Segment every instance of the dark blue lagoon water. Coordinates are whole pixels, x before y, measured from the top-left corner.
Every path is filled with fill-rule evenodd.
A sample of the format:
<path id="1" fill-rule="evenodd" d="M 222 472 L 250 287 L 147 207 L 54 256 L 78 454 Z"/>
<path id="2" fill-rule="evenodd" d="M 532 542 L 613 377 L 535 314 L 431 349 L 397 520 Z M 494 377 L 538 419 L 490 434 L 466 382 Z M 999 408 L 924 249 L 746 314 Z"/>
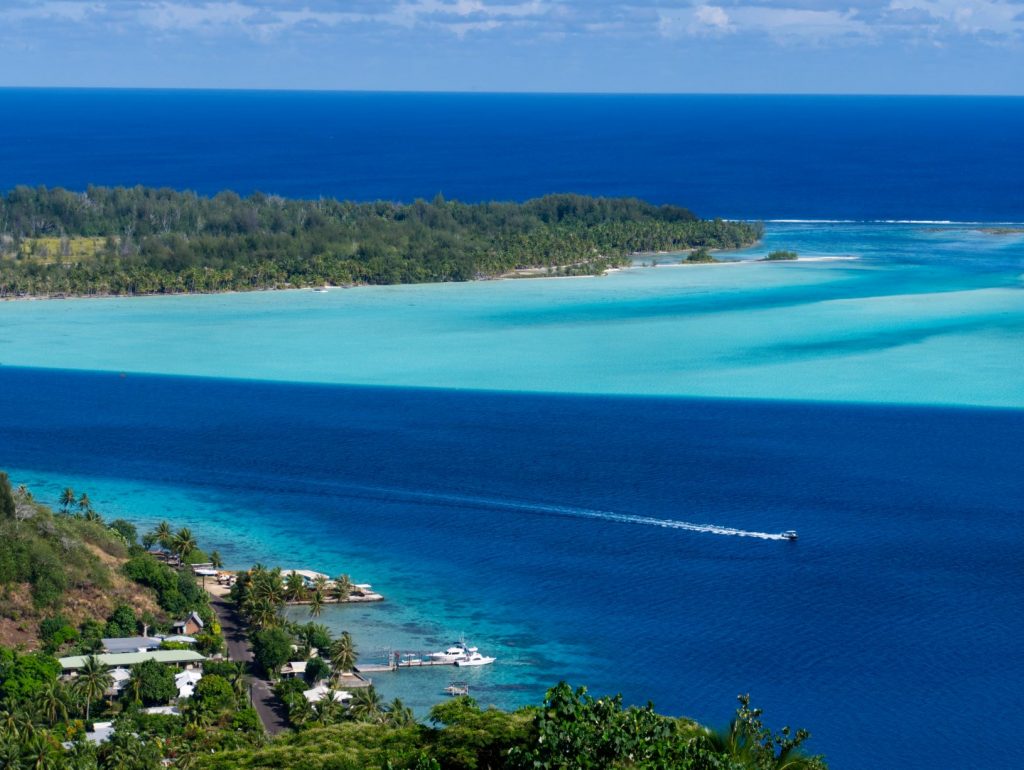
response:
<path id="1" fill-rule="evenodd" d="M 375 646 L 362 622 L 372 616 L 374 640 L 436 646 L 461 629 L 500 659 L 473 683 L 479 699 L 507 706 L 539 699 L 545 687 L 563 677 L 717 724 L 727 721 L 736 693 L 749 692 L 774 720 L 810 726 L 836 768 L 999 766 L 1005 746 L 964 736 L 1013 735 L 1022 701 L 1022 591 L 1024 411 L 497 393 L 307 385 L 4 368 L 0 370 L 0 463 L 46 497 L 66 483 L 83 484 L 110 516 L 125 511 L 137 519 L 188 521 L 236 566 L 256 559 L 351 571 L 388 594 L 388 605 L 330 618 L 337 627 L 351 626 L 364 652 Z M 426 704 L 447 682 L 409 672 L 403 682 L 379 680 L 386 694 L 408 682 Z M 796 544 L 763 537 L 789 527 L 801 532 Z M 678 523 L 727 524 L 732 533 L 686 529 Z"/>
<path id="2" fill-rule="evenodd" d="M 334 196 L 359 199 L 413 199 L 437 194 L 466 200 L 521 199 L 556 191 L 635 196 L 689 206 L 702 215 L 759 218 L 1024 220 L 1024 99 L 939 97 L 520 95 L 236 92 L 0 89 L 0 187 L 42 184 L 84 189 L 88 184 L 169 186 L 212 193 L 229 188 L 245 194 L 254 190 L 294 197 Z"/>

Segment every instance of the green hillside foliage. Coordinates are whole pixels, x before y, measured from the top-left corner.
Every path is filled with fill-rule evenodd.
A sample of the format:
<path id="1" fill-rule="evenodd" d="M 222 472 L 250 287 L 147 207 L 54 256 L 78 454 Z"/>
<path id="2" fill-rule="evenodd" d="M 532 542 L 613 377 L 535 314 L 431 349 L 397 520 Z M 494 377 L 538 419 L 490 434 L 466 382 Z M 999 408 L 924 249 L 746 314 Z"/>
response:
<path id="1" fill-rule="evenodd" d="M 38 504 L 25 492 L 11 494 L 0 481 L 0 592 L 7 593 L 27 583 L 35 608 L 59 607 L 65 592 L 70 589 L 92 587 L 106 588 L 110 585 L 110 570 L 97 555 L 96 549 L 116 559 L 127 555 L 126 546 L 118 536 L 99 522 L 71 516 L 56 515 L 46 507 Z"/>

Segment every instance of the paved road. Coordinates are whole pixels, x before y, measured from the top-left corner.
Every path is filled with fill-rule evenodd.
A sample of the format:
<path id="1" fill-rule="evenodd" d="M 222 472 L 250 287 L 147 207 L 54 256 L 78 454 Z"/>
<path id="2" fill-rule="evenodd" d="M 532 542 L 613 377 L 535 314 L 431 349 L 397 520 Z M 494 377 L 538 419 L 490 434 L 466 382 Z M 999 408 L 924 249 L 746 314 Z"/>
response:
<path id="1" fill-rule="evenodd" d="M 224 599 L 211 598 L 211 605 L 218 617 L 227 644 L 229 660 L 252 664 L 253 655 L 244 631 L 244 627 L 233 606 Z M 248 677 L 253 704 L 268 734 L 274 736 L 287 729 L 287 720 L 283 705 L 277 699 L 273 692 L 269 681 L 251 674 Z"/>

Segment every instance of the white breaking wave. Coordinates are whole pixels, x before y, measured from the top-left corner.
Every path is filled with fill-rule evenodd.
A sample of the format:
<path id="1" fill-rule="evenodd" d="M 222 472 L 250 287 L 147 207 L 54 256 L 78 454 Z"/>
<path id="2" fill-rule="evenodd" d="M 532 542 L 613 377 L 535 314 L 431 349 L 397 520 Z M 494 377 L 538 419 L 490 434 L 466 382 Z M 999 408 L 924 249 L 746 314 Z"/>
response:
<path id="1" fill-rule="evenodd" d="M 344 485 L 350 488 L 363 490 L 376 495 L 420 501 L 486 509 L 503 509 L 535 514 L 544 514 L 572 518 L 602 520 L 625 524 L 634 524 L 726 536 L 755 538 L 765 540 L 786 540 L 781 534 L 747 530 L 715 524 L 697 523 L 576 507 L 488 498 L 478 496 L 425 492 L 394 488 L 371 487 L 360 485 Z"/>
<path id="2" fill-rule="evenodd" d="M 809 219 L 775 218 L 763 220 L 768 223 L 789 224 L 897 224 L 975 226 L 1019 226 L 1024 223 L 1009 221 L 979 221 L 945 220 L 899 219 L 869 219 L 865 220 L 845 219 Z"/>

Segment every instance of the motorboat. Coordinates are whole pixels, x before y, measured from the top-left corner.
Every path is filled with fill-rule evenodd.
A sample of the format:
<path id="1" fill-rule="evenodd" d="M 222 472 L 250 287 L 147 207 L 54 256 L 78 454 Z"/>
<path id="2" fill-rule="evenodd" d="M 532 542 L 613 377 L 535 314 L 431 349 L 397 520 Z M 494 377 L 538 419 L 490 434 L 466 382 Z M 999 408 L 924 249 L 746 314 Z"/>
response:
<path id="1" fill-rule="evenodd" d="M 427 657 L 429 660 L 444 663 L 455 663 L 460 660 L 466 658 L 471 654 L 478 651 L 476 647 L 468 647 L 461 641 L 450 646 L 443 651 L 430 653 Z"/>
<path id="2" fill-rule="evenodd" d="M 782 538 L 789 541 L 795 541 L 798 539 L 798 535 L 796 531 L 792 530 L 788 530 L 780 534 Z"/>
<path id="3" fill-rule="evenodd" d="M 495 662 L 496 658 L 482 655 L 478 652 L 474 650 L 465 657 L 454 661 L 455 665 L 460 667 L 471 666 L 479 666 L 491 664 Z"/>

